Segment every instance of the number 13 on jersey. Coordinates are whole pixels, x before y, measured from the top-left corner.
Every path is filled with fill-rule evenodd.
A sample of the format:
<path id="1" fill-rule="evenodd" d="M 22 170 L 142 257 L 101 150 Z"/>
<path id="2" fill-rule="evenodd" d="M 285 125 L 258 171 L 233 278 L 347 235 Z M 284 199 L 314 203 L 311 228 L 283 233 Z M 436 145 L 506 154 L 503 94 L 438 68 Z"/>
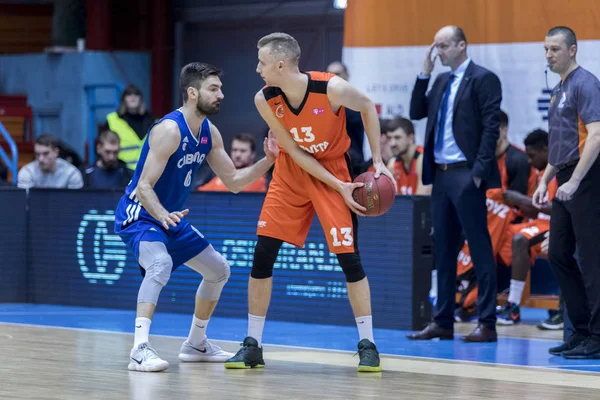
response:
<path id="1" fill-rule="evenodd" d="M 334 227 L 330 229 L 330 234 L 332 237 L 332 244 L 334 247 L 345 246 L 352 246 L 353 242 L 352 228 L 348 227 L 342 227 L 339 231 L 340 235 L 339 236 L 344 238 L 341 242 L 338 238 L 338 230 Z"/>
<path id="2" fill-rule="evenodd" d="M 295 141 L 299 143 L 309 143 L 314 141 L 315 140 L 315 136 L 312 132 L 312 127 L 301 127 L 300 129 L 301 133 L 298 132 L 298 128 L 295 127 L 290 129 L 290 131 L 293 135 Z"/>

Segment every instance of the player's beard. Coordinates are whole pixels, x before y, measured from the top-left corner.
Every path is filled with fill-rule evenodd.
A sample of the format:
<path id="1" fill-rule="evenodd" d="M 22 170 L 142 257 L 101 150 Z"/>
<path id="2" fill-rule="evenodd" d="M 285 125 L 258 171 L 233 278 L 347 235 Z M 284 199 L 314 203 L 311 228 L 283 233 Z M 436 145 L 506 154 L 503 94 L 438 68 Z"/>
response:
<path id="1" fill-rule="evenodd" d="M 196 109 L 197 113 L 204 115 L 212 115 L 217 114 L 220 110 L 220 103 L 216 102 L 212 103 L 204 102 L 202 98 L 199 98 L 197 102 Z"/>

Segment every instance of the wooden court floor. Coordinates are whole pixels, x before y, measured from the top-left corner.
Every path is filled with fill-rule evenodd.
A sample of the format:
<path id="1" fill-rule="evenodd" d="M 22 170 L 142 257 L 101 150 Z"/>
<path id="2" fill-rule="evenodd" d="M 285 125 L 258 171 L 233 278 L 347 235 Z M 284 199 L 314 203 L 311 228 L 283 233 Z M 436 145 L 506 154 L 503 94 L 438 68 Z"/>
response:
<path id="1" fill-rule="evenodd" d="M 265 359 L 268 366 L 263 370 L 225 370 L 222 364 L 180 363 L 176 358 L 183 339 L 168 337 L 151 337 L 151 344 L 170 364 L 169 370 L 161 373 L 128 372 L 127 365 L 132 336 L 128 334 L 9 324 L 0 324 L 0 399 L 131 399 L 140 400 L 163 399 L 362 399 L 497 399 L 600 399 L 600 380 L 597 375 L 578 372 L 471 363 L 464 363 L 402 357 L 383 357 L 384 373 L 358 374 L 355 369 L 359 358 L 348 352 L 321 351 L 288 347 L 265 346 Z M 226 350 L 235 352 L 240 344 L 229 342 L 217 342 Z"/>

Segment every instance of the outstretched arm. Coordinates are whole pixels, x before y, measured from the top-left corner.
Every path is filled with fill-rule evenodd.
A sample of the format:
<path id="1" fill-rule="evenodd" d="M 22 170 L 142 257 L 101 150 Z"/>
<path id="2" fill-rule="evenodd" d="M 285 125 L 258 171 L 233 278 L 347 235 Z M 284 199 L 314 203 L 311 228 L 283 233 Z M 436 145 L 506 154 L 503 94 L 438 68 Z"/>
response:
<path id="1" fill-rule="evenodd" d="M 153 217 L 160 222 L 165 229 L 169 230 L 169 225 L 176 226 L 189 210 L 178 211 L 177 209 L 170 213 L 162 205 L 153 189 L 156 183 L 161 176 L 167 164 L 170 157 L 177 149 L 181 140 L 181 135 L 178 127 L 176 123 L 172 121 L 166 120 L 154 127 L 149 138 L 149 150 L 137 187 L 136 193 L 139 200 L 146 211 Z"/>
<path id="2" fill-rule="evenodd" d="M 551 210 L 552 208 L 551 203 L 547 203 L 540 207 L 539 210 L 533 206 L 533 199 L 517 191 L 513 190 L 508 190 L 503 193 L 504 201 L 509 205 L 514 206 L 520 208 L 523 213 L 527 216 L 532 218 L 536 218 L 539 211 L 549 215 L 551 214 Z"/>
<path id="3" fill-rule="evenodd" d="M 238 193 L 250 184 L 258 179 L 266 173 L 273 164 L 278 153 L 277 143 L 272 139 L 269 141 L 265 139 L 264 147 L 266 157 L 254 164 L 248 167 L 237 170 L 230 157 L 225 150 L 222 137 L 219 131 L 212 123 L 210 126 L 212 138 L 212 148 L 207 157 L 207 161 L 215 173 L 232 193 Z"/>

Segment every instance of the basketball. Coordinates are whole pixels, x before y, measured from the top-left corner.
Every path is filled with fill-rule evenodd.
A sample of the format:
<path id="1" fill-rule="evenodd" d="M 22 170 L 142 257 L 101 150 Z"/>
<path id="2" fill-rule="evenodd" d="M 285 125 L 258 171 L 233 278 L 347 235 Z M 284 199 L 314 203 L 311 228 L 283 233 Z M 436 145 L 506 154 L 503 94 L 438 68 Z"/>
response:
<path id="1" fill-rule="evenodd" d="M 366 216 L 379 216 L 384 214 L 390 209 L 394 202 L 395 198 L 395 190 L 393 181 L 387 176 L 382 174 L 377 179 L 374 172 L 365 172 L 357 177 L 353 182 L 363 182 L 364 186 L 355 189 L 353 193 L 353 197 L 356 202 L 367 209 L 365 213 Z"/>

